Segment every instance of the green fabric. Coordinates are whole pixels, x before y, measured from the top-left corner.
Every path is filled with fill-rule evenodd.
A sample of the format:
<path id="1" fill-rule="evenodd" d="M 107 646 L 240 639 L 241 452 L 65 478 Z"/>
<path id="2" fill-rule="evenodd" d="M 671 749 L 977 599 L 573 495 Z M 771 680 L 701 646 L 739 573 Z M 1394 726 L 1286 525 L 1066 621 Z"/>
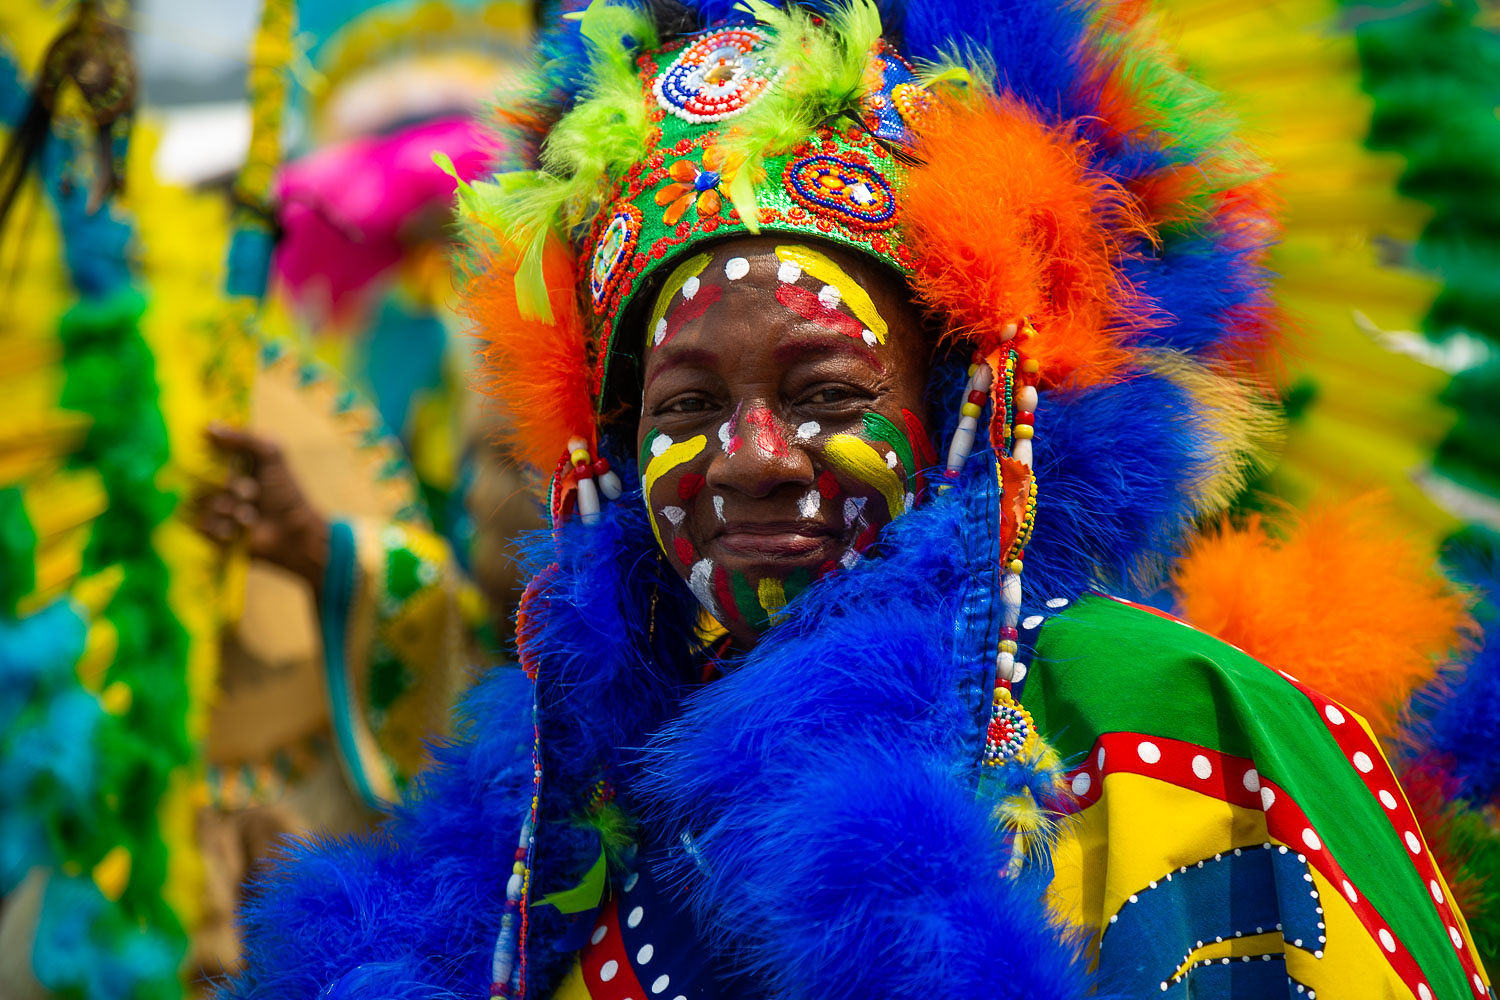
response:
<path id="1" fill-rule="evenodd" d="M 548 894 L 533 904 L 534 906 L 551 905 L 564 914 L 573 914 L 596 908 L 602 899 L 607 879 L 607 862 L 604 848 L 601 844 L 599 856 L 579 884 L 569 889 Z"/>
<path id="2" fill-rule="evenodd" d="M 1467 996 L 1470 988 L 1427 889 L 1383 809 L 1336 744 L 1310 700 L 1276 672 L 1221 641 L 1176 622 L 1102 597 L 1088 596 L 1050 618 L 1040 634 L 1021 700 L 1042 732 L 1065 759 L 1077 759 L 1089 752 L 1098 734 L 1129 732 L 1185 741 L 1252 760 L 1260 774 L 1290 794 L 1359 891 L 1369 899 L 1421 966 L 1437 996 Z"/>

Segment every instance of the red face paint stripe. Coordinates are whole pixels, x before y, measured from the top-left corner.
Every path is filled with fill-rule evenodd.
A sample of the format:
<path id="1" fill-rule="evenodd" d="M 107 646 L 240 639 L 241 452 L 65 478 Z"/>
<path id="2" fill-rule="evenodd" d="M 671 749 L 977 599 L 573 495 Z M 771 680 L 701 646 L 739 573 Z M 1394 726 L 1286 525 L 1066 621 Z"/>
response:
<path id="1" fill-rule="evenodd" d="M 685 324 L 699 318 L 715 303 L 722 297 L 723 289 L 716 285 L 701 286 L 693 298 L 685 301 L 667 317 L 665 330 L 662 340 L 656 345 L 658 348 L 670 342 Z"/>
<path id="2" fill-rule="evenodd" d="M 674 551 L 681 564 L 686 567 L 691 567 L 696 560 L 694 549 L 686 539 L 677 536 L 673 541 Z"/>
<path id="3" fill-rule="evenodd" d="M 902 415 L 916 458 L 919 469 L 928 469 L 936 467 L 938 463 L 938 457 L 935 452 L 928 432 L 920 418 L 910 410 L 903 408 Z"/>
<path id="4" fill-rule="evenodd" d="M 755 407 L 746 414 L 746 422 L 752 427 L 756 428 L 755 440 L 758 447 L 767 454 L 782 458 L 790 453 L 776 426 L 774 417 L 766 407 Z"/>
<path id="5" fill-rule="evenodd" d="M 726 615 L 731 615 L 743 621 L 743 617 L 736 604 L 735 598 L 728 574 L 722 566 L 714 565 L 712 573 L 712 583 L 719 606 Z"/>
<path id="6" fill-rule="evenodd" d="M 815 294 L 799 286 L 785 283 L 779 283 L 776 292 L 777 301 L 806 319 L 856 340 L 863 341 L 864 326 L 854 318 L 824 305 Z"/>
<path id="7" fill-rule="evenodd" d="M 817 477 L 817 487 L 821 496 L 826 499 L 832 499 L 838 495 L 840 491 L 837 481 L 831 471 L 825 470 Z"/>
<path id="8" fill-rule="evenodd" d="M 695 473 L 688 473 L 683 476 L 678 485 L 678 496 L 684 501 L 692 501 L 705 485 L 704 477 Z"/>

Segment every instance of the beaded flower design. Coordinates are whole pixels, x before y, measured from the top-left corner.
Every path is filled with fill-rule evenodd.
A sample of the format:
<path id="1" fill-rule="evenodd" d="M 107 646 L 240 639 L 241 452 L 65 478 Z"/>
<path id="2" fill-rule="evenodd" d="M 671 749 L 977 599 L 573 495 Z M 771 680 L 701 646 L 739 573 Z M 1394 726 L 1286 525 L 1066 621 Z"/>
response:
<path id="1" fill-rule="evenodd" d="M 741 113 L 770 88 L 780 74 L 779 69 L 769 71 L 761 55 L 769 43 L 768 35 L 757 29 L 738 27 L 708 33 L 684 50 L 654 81 L 653 90 L 660 107 L 687 122 L 699 123 L 721 121 Z"/>
<path id="2" fill-rule="evenodd" d="M 988 766 L 1002 765 L 1026 752 L 1037 739 L 1035 725 L 1029 713 L 1015 701 L 1008 689 L 998 688 L 995 697 L 991 718 L 987 728 L 983 759 L 983 763 Z"/>
<path id="3" fill-rule="evenodd" d="M 675 225 L 690 207 L 695 205 L 699 217 L 718 216 L 724 203 L 719 189 L 732 183 L 741 164 L 740 157 L 728 158 L 717 145 L 704 148 L 702 167 L 689 160 L 680 159 L 673 162 L 667 173 L 673 182 L 659 189 L 654 197 L 657 204 L 665 207 L 662 217 L 663 224 L 670 226 Z"/>

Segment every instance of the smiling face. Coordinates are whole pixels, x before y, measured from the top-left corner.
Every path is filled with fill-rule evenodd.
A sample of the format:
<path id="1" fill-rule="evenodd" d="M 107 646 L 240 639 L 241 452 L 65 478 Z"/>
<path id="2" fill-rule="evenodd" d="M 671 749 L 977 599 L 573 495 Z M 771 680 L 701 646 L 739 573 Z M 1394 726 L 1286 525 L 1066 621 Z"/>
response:
<path id="1" fill-rule="evenodd" d="M 750 645 L 789 599 L 816 578 L 855 561 L 883 527 L 913 504 L 919 471 L 934 464 L 926 432 L 923 394 L 931 351 L 903 282 L 875 263 L 832 246 L 797 243 L 794 238 L 756 237 L 725 242 L 678 265 L 658 293 L 647 322 L 643 402 L 638 437 L 645 499 L 662 549 L 700 601 L 742 645 Z"/>

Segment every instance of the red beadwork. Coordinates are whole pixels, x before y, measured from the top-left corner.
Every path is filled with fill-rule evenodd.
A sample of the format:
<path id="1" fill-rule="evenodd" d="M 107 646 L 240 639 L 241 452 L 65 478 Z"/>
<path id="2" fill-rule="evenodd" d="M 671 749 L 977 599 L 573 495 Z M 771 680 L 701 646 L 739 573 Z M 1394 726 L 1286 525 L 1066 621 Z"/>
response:
<path id="1" fill-rule="evenodd" d="M 1034 412 L 1028 411 L 1020 411 L 1015 414 L 1014 424 L 1021 425 L 1034 426 L 1035 420 L 1035 416 Z"/>
<path id="2" fill-rule="evenodd" d="M 967 401 L 972 404 L 982 406 L 988 402 L 988 396 L 985 392 L 976 389 L 970 391 L 967 397 Z"/>
<path id="3" fill-rule="evenodd" d="M 1002 640 L 1008 639 L 1013 641 L 1019 639 L 1019 632 L 1014 626 L 1001 626 L 999 633 Z"/>

